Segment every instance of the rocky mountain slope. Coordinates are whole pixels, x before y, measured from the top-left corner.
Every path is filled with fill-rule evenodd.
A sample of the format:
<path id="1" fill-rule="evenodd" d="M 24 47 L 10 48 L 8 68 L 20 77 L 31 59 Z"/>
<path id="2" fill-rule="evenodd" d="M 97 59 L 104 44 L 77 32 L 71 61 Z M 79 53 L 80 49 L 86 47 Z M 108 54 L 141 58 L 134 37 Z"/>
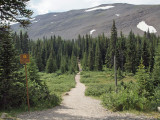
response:
<path id="1" fill-rule="evenodd" d="M 106 35 L 110 35 L 110 32 L 112 24 L 113 18 L 116 22 L 117 29 L 119 34 L 121 30 L 124 34 L 128 34 L 131 30 L 136 34 L 138 34 L 143 35 L 145 30 L 146 32 L 149 28 L 149 31 L 157 34 L 160 35 L 160 5 L 140 5 L 122 4 L 118 3 L 120 4 L 106 4 L 102 5 L 92 8 L 76 10 L 66 11 L 68 12 L 50 13 L 36 16 L 31 20 L 32 24 L 30 26 L 27 31 L 31 39 L 43 38 L 43 36 L 45 36 L 50 37 L 51 35 L 62 36 L 63 39 L 70 39 L 77 38 L 78 34 L 82 35 L 89 34 L 93 36 L 94 37 L 98 36 L 100 34 L 105 33 Z M 18 24 L 15 24 L 11 26 L 14 30 L 19 31 L 20 29 Z"/>

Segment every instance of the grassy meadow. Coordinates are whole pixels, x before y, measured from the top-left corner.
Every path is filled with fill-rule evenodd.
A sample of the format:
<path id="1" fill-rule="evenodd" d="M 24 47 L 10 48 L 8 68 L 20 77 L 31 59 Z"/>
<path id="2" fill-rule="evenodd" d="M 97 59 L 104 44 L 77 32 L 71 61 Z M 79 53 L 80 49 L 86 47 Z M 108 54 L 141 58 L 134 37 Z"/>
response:
<path id="1" fill-rule="evenodd" d="M 62 94 L 70 90 L 70 89 L 75 87 L 75 74 L 66 74 L 68 73 L 64 74 L 52 73 L 51 74 L 45 73 L 40 72 L 39 74 L 42 81 L 43 80 L 45 82 L 49 89 L 49 90 L 51 93 L 52 94 L 54 93 L 60 96 L 62 96 Z"/>

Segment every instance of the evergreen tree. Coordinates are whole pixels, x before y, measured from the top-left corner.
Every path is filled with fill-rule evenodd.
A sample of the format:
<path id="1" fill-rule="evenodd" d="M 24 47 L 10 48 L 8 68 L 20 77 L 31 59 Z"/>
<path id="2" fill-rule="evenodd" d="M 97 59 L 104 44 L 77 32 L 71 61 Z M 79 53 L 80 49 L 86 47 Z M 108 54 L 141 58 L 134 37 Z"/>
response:
<path id="1" fill-rule="evenodd" d="M 36 54 L 37 58 L 36 56 L 36 61 L 38 69 L 40 72 L 45 70 L 43 69 L 45 68 L 43 62 L 45 61 L 42 61 L 42 56 L 40 52 L 38 52 L 37 56 Z"/>
<path id="2" fill-rule="evenodd" d="M 121 31 L 120 37 L 117 43 L 117 68 L 121 68 L 119 69 L 124 70 L 125 59 L 127 58 L 125 58 L 126 44 L 126 39 L 122 33 Z"/>
<path id="3" fill-rule="evenodd" d="M 87 53 L 85 52 L 84 51 L 83 56 L 82 62 L 83 70 L 87 70 L 88 64 L 87 66 L 88 61 L 87 63 L 88 58 L 87 57 Z"/>
<path id="4" fill-rule="evenodd" d="M 19 1 L 15 0 L 11 1 L 13 0 L 9 0 L 7 1 L 1 1 L 0 4 L 0 9 L 1 7 L 0 11 L 1 15 L 0 17 L 0 21 L 4 21 L 7 22 L 5 21 L 14 22 L 18 22 L 23 26 L 25 27 L 26 26 L 30 23 L 28 19 L 23 19 L 26 18 L 30 18 L 33 12 L 30 10 L 26 8 L 27 4 L 27 2 L 30 0 L 23 0 Z M 0 22 L 0 26 L 4 24 L 4 22 Z"/>
<path id="5" fill-rule="evenodd" d="M 100 70 L 101 72 L 102 68 L 102 58 L 100 48 L 100 44 L 98 39 L 96 46 L 95 57 L 95 63 L 94 67 L 95 65 L 95 70 L 99 71 Z"/>
<path id="6" fill-rule="evenodd" d="M 152 84 L 155 86 L 153 87 L 158 87 L 156 86 L 160 85 L 160 47 L 158 47 L 155 59 L 155 62 L 152 76 Z"/>
<path id="7" fill-rule="evenodd" d="M 24 91 L 24 83 L 22 79 L 21 80 L 21 75 L 18 71 L 19 67 L 19 62 L 16 55 L 17 55 L 12 43 L 12 40 L 10 32 L 6 30 L 2 30 L 4 31 L 0 31 L 0 109 L 7 109 L 12 107 L 16 107 L 23 102 L 24 94 L 23 89 Z"/>
<path id="8" fill-rule="evenodd" d="M 35 59 L 34 60 L 31 56 L 30 58 L 30 62 L 27 66 L 28 70 L 28 77 L 30 81 L 34 81 L 39 84 L 41 84 L 41 82 L 40 78 L 38 74 L 38 68 L 36 64 Z"/>
<path id="9" fill-rule="evenodd" d="M 78 70 L 77 67 L 78 67 L 77 64 L 77 59 L 73 52 L 72 53 L 70 65 L 70 73 L 74 73 Z"/>
<path id="10" fill-rule="evenodd" d="M 53 58 L 53 57 L 52 53 L 51 53 L 48 60 L 47 59 L 46 72 L 48 73 L 52 73 L 56 71 L 57 69 L 56 62 Z"/>
<path id="11" fill-rule="evenodd" d="M 118 38 L 117 40 L 117 29 L 115 24 L 115 20 L 113 20 L 113 23 L 111 31 L 111 39 L 110 46 L 111 46 L 110 50 L 110 54 L 111 62 L 110 63 L 112 64 L 110 64 L 112 68 L 114 61 L 114 55 L 117 56 L 116 52 L 117 50 L 116 46 Z"/>
<path id="12" fill-rule="evenodd" d="M 88 67 L 90 71 L 94 70 L 94 55 L 92 46 L 91 46 L 89 51 L 88 62 Z"/>
<path id="13" fill-rule="evenodd" d="M 149 67 L 149 55 L 150 57 L 149 53 L 148 47 L 149 48 L 147 41 L 147 38 L 144 37 L 143 45 L 142 52 L 143 63 L 146 68 Z"/>
<path id="14" fill-rule="evenodd" d="M 135 36 L 133 32 L 131 31 L 128 37 L 127 43 L 126 47 L 127 47 L 126 53 L 127 57 L 126 55 L 126 60 L 125 67 L 126 71 L 134 73 L 136 72 L 136 43 L 135 45 L 136 41 Z"/>
<path id="15" fill-rule="evenodd" d="M 28 53 L 29 51 L 29 37 L 27 32 L 26 32 L 22 35 L 24 36 L 23 39 L 23 44 L 22 42 L 23 46 L 23 53 Z"/>
<path id="16" fill-rule="evenodd" d="M 64 73 L 68 71 L 67 61 L 67 57 L 65 56 L 61 56 L 61 62 L 60 66 L 61 64 L 60 69 L 63 74 Z"/>
<path id="17" fill-rule="evenodd" d="M 142 95 L 142 94 L 146 96 L 146 97 L 150 96 L 151 91 L 152 93 L 153 88 L 151 84 L 150 85 L 151 81 L 149 74 L 146 72 L 145 67 L 143 64 L 143 60 L 141 57 L 140 65 L 137 67 L 139 67 L 137 72 L 136 75 L 138 79 L 139 90 L 139 94 Z"/>

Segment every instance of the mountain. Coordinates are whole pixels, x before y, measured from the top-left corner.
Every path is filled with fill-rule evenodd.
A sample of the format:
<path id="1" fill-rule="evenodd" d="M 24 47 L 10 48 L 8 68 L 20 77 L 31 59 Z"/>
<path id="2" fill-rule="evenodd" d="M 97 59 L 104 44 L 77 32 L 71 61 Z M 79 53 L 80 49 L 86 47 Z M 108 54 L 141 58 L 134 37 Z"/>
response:
<path id="1" fill-rule="evenodd" d="M 121 30 L 124 34 L 128 34 L 131 30 L 136 34 L 138 34 L 143 35 L 145 30 L 146 32 L 149 28 L 149 31 L 158 34 L 156 35 L 160 35 L 160 5 L 135 5 L 118 3 L 116 4 L 105 4 L 95 7 L 86 9 L 74 10 L 69 11 L 65 12 L 50 13 L 42 15 L 39 15 L 35 17 L 31 20 L 32 24 L 30 26 L 27 31 L 31 39 L 43 38 L 43 36 L 45 36 L 49 37 L 52 35 L 60 36 L 64 39 L 70 39 L 77 38 L 78 34 L 82 35 L 89 34 L 93 36 L 94 37 L 99 35 L 100 34 L 105 33 L 106 35 L 110 35 L 110 32 L 112 24 L 113 18 L 116 22 L 116 26 L 119 34 Z M 11 26 L 14 30 L 19 31 L 20 29 L 18 24 L 15 24 Z"/>

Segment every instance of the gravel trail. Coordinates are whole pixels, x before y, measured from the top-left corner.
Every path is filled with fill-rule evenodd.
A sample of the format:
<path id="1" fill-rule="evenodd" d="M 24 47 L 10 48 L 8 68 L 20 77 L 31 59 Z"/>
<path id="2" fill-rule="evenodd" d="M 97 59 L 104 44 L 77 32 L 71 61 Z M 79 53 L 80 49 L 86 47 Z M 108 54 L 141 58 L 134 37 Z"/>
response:
<path id="1" fill-rule="evenodd" d="M 108 111 L 102 107 L 99 100 L 96 100 L 89 97 L 87 97 L 84 95 L 85 89 L 85 85 L 81 83 L 80 82 L 80 71 L 75 77 L 76 83 L 76 87 L 72 89 L 71 90 L 68 94 L 63 97 L 63 101 L 61 105 L 48 110 L 32 112 L 29 114 L 30 113 L 25 113 L 18 116 L 18 118 L 25 120 L 151 120 L 153 119 L 149 118 L 141 116 L 136 116 L 132 114 L 113 113 L 113 112 Z"/>

